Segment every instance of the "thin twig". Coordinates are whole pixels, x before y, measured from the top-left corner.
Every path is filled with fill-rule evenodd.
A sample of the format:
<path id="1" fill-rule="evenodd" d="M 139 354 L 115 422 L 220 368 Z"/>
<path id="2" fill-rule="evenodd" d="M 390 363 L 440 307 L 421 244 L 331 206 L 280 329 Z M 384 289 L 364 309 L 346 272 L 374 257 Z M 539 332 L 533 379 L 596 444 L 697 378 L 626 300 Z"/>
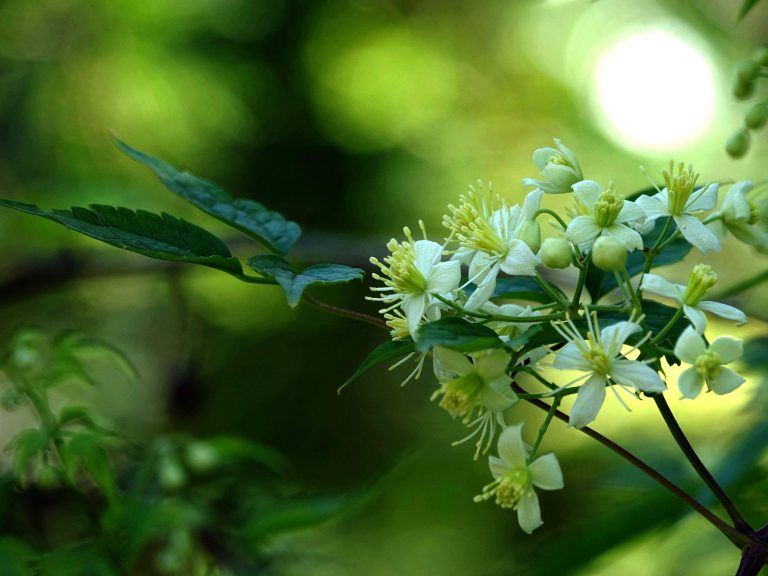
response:
<path id="1" fill-rule="evenodd" d="M 356 320 L 377 326 L 386 330 L 389 329 L 384 320 L 367 314 L 328 304 L 320 301 L 308 294 L 304 294 L 303 300 L 309 304 L 317 308 L 336 315 Z"/>

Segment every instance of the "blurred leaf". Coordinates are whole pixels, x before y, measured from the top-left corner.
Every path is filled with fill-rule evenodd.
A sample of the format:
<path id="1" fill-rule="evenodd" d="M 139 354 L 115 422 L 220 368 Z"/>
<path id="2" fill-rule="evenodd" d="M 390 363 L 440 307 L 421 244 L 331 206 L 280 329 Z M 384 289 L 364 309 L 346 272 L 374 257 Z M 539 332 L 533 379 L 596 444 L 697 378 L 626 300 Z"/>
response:
<path id="1" fill-rule="evenodd" d="M 367 357 L 358 369 L 354 372 L 352 376 L 346 380 L 338 390 L 338 394 L 346 387 L 374 366 L 391 359 L 402 357 L 415 352 L 415 342 L 409 337 L 401 340 L 389 341 L 383 343 L 376 347 Z"/>
<path id="2" fill-rule="evenodd" d="M 0 200 L 0 205 L 49 219 L 78 232 L 116 247 L 135 252 L 157 259 L 193 263 L 211 267 L 236 275 L 242 275 L 242 268 L 239 261 L 231 255 L 228 248 L 214 235 L 200 227 L 167 214 L 159 215 L 141 210 L 135 211 L 130 209 L 101 205 L 91 205 L 90 209 L 77 207 L 66 210 L 45 211 L 34 205 L 20 203 L 9 200 Z"/>
<path id="3" fill-rule="evenodd" d="M 472 323 L 459 317 L 449 317 L 422 325 L 418 330 L 418 338 L 416 342 L 416 350 L 425 352 L 436 346 L 442 346 L 460 351 L 470 352 L 502 347 L 503 343 L 492 329 L 480 324 Z"/>
<path id="4" fill-rule="evenodd" d="M 43 555 L 35 562 L 35 574 L 42 576 L 118 576 L 122 573 L 116 569 L 106 555 L 93 544 L 85 544 L 70 548 L 62 548 L 54 550 Z"/>
<path id="5" fill-rule="evenodd" d="M 768 370 L 768 336 L 764 336 L 749 340 L 744 343 L 744 352 L 741 360 L 751 368 L 763 371 Z"/>
<path id="6" fill-rule="evenodd" d="M 44 430 L 35 428 L 21 431 L 10 442 L 9 447 L 14 453 L 13 466 L 15 478 L 18 480 L 23 474 L 31 460 L 48 446 L 49 438 L 47 434 Z"/>
<path id="7" fill-rule="evenodd" d="M 759 2 L 761 0 L 745 0 L 739 12 L 739 19 L 743 19 Z"/>
<path id="8" fill-rule="evenodd" d="M 614 274 L 605 272 L 590 264 L 585 282 L 585 287 L 592 298 L 592 302 L 596 302 L 602 297 L 617 287 Z M 682 260 L 690 251 L 692 247 L 682 236 L 674 241 L 655 257 L 653 264 L 653 269 L 661 266 L 673 264 Z M 645 263 L 645 251 L 635 250 L 628 254 L 626 267 L 631 278 L 643 271 Z M 650 249 L 656 242 L 664 226 L 664 219 L 660 218 L 656 222 L 653 230 L 643 237 L 644 246 L 645 250 Z M 668 232 L 667 237 L 677 229 L 674 223 Z"/>
<path id="9" fill-rule="evenodd" d="M 301 299 L 303 293 L 306 288 L 313 285 L 330 285 L 348 282 L 362 278 L 364 273 L 361 269 L 335 264 L 319 264 L 311 266 L 298 273 L 294 271 L 290 265 L 279 256 L 269 255 L 259 255 L 248 258 L 248 265 L 254 270 L 266 278 L 275 280 L 284 289 L 289 306 L 293 307 L 297 306 Z"/>
<path id="10" fill-rule="evenodd" d="M 286 253 L 300 236 L 301 232 L 300 228 L 296 223 L 286 220 L 281 214 L 268 210 L 258 202 L 248 199 L 234 199 L 225 191 L 213 183 L 186 172 L 181 172 L 166 162 L 143 153 L 116 139 L 119 149 L 135 160 L 148 166 L 159 178 L 166 187 L 184 198 L 208 214 L 256 239 L 272 251 L 282 255 Z"/>
<path id="11" fill-rule="evenodd" d="M 69 376 L 73 376 L 95 386 L 97 383 L 89 375 L 81 361 L 81 357 L 98 357 L 102 356 L 110 360 L 132 381 L 137 381 L 139 377 L 136 369 L 124 353 L 107 342 L 75 332 L 70 332 L 62 335 L 55 341 L 52 349 L 49 379 L 53 384 Z"/>
<path id="12" fill-rule="evenodd" d="M 223 435 L 192 442 L 187 445 L 186 450 L 187 461 L 190 467 L 199 471 L 205 471 L 224 466 L 250 462 L 261 464 L 277 472 L 282 472 L 289 466 L 286 458 L 276 450 L 266 444 L 235 436 Z"/>
<path id="13" fill-rule="evenodd" d="M 92 430 L 85 430 L 75 434 L 62 446 L 61 451 L 65 461 L 65 465 L 70 476 L 74 476 L 79 468 L 84 469 L 112 503 L 119 497 L 113 468 L 104 448 L 106 437 Z"/>
<path id="14" fill-rule="evenodd" d="M 0 573 L 4 576 L 31 576 L 34 574 L 29 565 L 30 560 L 34 557 L 34 550 L 23 541 L 12 538 L 2 538 L 0 541 Z"/>

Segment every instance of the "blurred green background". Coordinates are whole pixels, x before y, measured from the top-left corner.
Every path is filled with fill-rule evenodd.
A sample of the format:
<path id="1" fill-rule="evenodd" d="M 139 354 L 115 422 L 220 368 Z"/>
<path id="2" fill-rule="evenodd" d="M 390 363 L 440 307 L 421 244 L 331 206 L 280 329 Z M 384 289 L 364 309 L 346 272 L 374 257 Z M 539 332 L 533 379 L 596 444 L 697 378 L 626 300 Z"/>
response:
<path id="1" fill-rule="evenodd" d="M 3 197 L 53 208 L 102 203 L 178 214 L 225 236 L 240 256 L 252 253 L 255 247 L 165 191 L 150 173 L 119 153 L 110 141 L 110 130 L 130 144 L 219 183 L 237 196 L 254 198 L 300 223 L 306 232 L 294 253 L 298 262 L 332 261 L 364 266 L 400 228 L 423 218 L 434 237 L 441 237 L 440 215 L 478 177 L 516 201 L 522 197 L 521 177 L 537 176 L 530 153 L 558 136 L 578 154 L 586 176 L 629 193 L 649 185 L 639 166 L 656 175 L 671 157 L 693 163 L 705 180 L 768 179 L 767 139 L 758 137 L 745 161 L 731 161 L 723 151 L 725 137 L 739 125 L 747 106 L 729 96 L 733 66 L 764 40 L 768 11 L 763 5 L 738 24 L 738 1 L 435 1 L 91 0 L 9 0 L 0 2 L 0 188 Z M 472 462 L 470 446 L 450 447 L 464 429 L 428 400 L 435 383 L 429 375 L 400 389 L 401 374 L 378 369 L 337 397 L 336 389 L 384 335 L 372 327 L 325 315 L 304 305 L 289 311 L 278 288 L 243 285 L 214 271 L 168 267 L 100 245 L 43 221 L 4 211 L 0 216 L 0 339 L 22 326 L 82 330 L 125 349 L 143 374 L 139 386 L 110 380 L 89 396 L 116 428 L 139 440 L 167 431 L 244 434 L 275 446 L 293 462 L 293 477 L 323 493 L 370 489 L 368 503 L 321 527 L 272 542 L 276 574 L 488 576 L 514 574 L 716 575 L 734 571 L 739 555 L 717 532 L 640 474 L 579 433 L 556 422 L 544 448 L 558 450 L 567 489 L 541 496 L 545 525 L 530 538 L 519 531 L 514 514 L 471 502 L 489 476 L 485 462 Z M 672 403 L 706 462 L 712 463 L 754 522 L 768 520 L 762 427 L 767 402 L 756 370 L 746 385 L 731 397 Z M 649 402 L 634 402 L 628 415 L 610 398 L 595 427 L 630 447 L 684 485 L 697 486 Z M 722 253 L 708 257 L 725 287 L 766 267 L 747 249 L 729 239 Z M 755 319 L 738 336 L 765 335 L 765 290 L 757 288 L 735 302 Z M 365 285 L 327 288 L 321 298 L 375 314 L 376 307 L 364 301 Z M 681 281 L 700 256 L 694 253 L 668 275 Z M 538 427 L 539 415 L 518 406 L 513 416 Z M 7 418 L 0 426 L 3 438 L 12 435 L 19 422 Z M 546 200 L 552 208 L 564 205 L 559 197 Z"/>

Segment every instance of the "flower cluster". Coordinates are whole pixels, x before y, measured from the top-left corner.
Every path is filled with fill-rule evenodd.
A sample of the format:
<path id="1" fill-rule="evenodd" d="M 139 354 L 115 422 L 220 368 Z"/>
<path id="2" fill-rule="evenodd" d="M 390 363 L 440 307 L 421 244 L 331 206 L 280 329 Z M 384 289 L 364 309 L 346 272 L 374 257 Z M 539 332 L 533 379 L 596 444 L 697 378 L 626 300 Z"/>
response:
<path id="1" fill-rule="evenodd" d="M 536 488 L 551 490 L 563 488 L 562 472 L 555 454 L 539 455 L 543 437 L 568 396 L 576 395 L 566 420 L 577 430 L 596 420 L 609 389 L 622 406 L 666 392 L 669 383 L 661 360 L 691 364 L 681 375 L 677 385 L 684 398 L 695 398 L 704 386 L 719 395 L 733 391 L 745 380 L 726 366 L 741 356 L 741 343 L 731 338 L 720 338 L 708 345 L 704 335 L 710 313 L 743 325 L 746 315 L 732 306 L 704 299 L 719 277 L 705 262 L 693 266 L 687 285 L 678 285 L 651 271 L 655 267 L 680 261 L 692 247 L 703 254 L 717 250 L 728 233 L 761 251 L 768 251 L 767 206 L 748 180 L 731 185 L 718 209 L 719 183 L 702 184 L 691 166 L 672 163 L 661 173 L 664 184 L 654 195 L 622 196 L 611 182 L 605 186 L 585 178 L 575 154 L 557 139 L 554 147 L 539 148 L 532 156 L 542 178 L 523 178 L 524 191 L 516 202 L 480 183 L 447 207 L 443 222 L 447 232 L 441 243 L 429 240 L 421 223 L 423 238 L 415 241 L 406 227 L 404 240 L 390 240 L 388 256 L 371 260 L 381 271 L 373 276 L 383 284 L 372 288 L 395 341 L 401 343 L 404 357 L 395 367 L 415 357 L 416 367 L 405 380 L 418 379 L 429 354 L 438 385 L 431 399 L 470 430 L 457 444 L 475 439 L 474 457 L 487 453 L 498 436 L 498 456 L 488 457 L 493 480 L 475 500 L 494 499 L 500 506 L 517 510 L 520 526 L 528 533 L 542 524 Z M 549 404 L 547 417 L 531 447 L 522 440 L 523 423 L 516 423 L 510 414 L 521 400 Z M 573 194 L 573 207 L 566 216 L 541 206 L 547 194 Z M 541 215 L 555 217 L 548 223 L 556 229 L 542 243 Z M 647 299 L 648 293 L 665 298 L 665 303 Z M 573 270 L 553 276 L 547 269 Z"/>

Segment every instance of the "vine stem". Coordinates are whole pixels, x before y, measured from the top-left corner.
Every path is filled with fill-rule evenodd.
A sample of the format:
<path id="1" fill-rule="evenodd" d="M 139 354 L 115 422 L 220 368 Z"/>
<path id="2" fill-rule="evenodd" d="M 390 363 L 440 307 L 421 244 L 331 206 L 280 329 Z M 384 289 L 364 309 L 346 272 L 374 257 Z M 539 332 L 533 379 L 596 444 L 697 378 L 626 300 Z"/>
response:
<path id="1" fill-rule="evenodd" d="M 668 216 L 657 240 L 653 246 L 646 255 L 646 257 L 642 273 L 643 276 L 651 270 L 653 261 L 656 256 L 671 225 L 673 220 L 672 216 Z"/>
<path id="2" fill-rule="evenodd" d="M 544 322 L 550 320 L 562 318 L 563 312 L 554 313 L 535 316 L 512 316 L 495 314 L 479 311 L 471 311 L 466 309 L 457 303 L 450 300 L 439 294 L 433 294 L 434 297 L 455 310 L 460 314 L 472 317 L 491 321 L 495 320 L 499 321 L 520 322 Z"/>
<path id="3" fill-rule="evenodd" d="M 687 459 L 700 477 L 713 493 L 721 504 L 739 531 L 746 531 L 752 533 L 752 529 L 737 509 L 731 500 L 697 455 L 674 416 L 663 394 L 653 394 L 652 396 L 666 424 L 675 440 Z"/>
<path id="4" fill-rule="evenodd" d="M 765 270 L 743 281 L 729 287 L 718 293 L 714 299 L 719 300 L 727 298 L 758 285 L 768 280 L 768 270 Z"/>
<path id="5" fill-rule="evenodd" d="M 602 444 L 643 472 L 687 504 L 714 526 L 738 547 L 742 548 L 752 541 L 749 537 L 728 524 L 659 472 L 639 458 L 613 441 L 589 427 L 582 427 L 580 431 Z M 546 412 L 550 412 L 551 406 L 542 400 L 525 398 L 525 401 Z M 556 409 L 553 416 L 567 423 L 569 418 L 567 414 Z M 518 392 L 524 393 L 523 389 L 513 382 L 513 388 Z"/>
<path id="6" fill-rule="evenodd" d="M 675 311 L 672 317 L 666 325 L 652 338 L 651 343 L 655 344 L 662 341 L 663 339 L 669 332 L 674 326 L 683 314 L 684 311 L 682 306 Z"/>
<path id="7" fill-rule="evenodd" d="M 367 314 L 328 304 L 318 300 L 309 294 L 304 294 L 303 300 L 309 304 L 319 309 L 341 317 L 344 317 L 374 325 L 385 330 L 389 329 L 384 320 Z"/>

